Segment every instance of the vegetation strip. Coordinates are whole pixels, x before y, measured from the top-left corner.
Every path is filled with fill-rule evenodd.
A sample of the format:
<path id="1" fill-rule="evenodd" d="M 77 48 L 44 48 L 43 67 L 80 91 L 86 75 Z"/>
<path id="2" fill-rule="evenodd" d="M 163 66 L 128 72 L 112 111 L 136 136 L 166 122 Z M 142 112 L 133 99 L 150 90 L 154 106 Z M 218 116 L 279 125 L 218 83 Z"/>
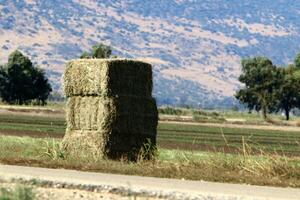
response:
<path id="1" fill-rule="evenodd" d="M 157 159 L 152 161 L 141 161 L 134 163 L 125 161 L 97 160 L 93 156 L 79 157 L 65 157 L 64 153 L 60 150 L 59 139 L 43 139 L 24 137 L 4 136 L 0 136 L 0 163 L 4 164 L 8 164 L 57 168 L 74 169 L 86 171 L 135 175 L 182 179 L 195 180 L 200 180 L 237 183 L 245 183 L 259 185 L 266 185 L 300 187 L 300 161 L 299 157 L 289 157 L 269 154 L 262 151 L 260 155 L 255 155 L 250 148 L 245 147 L 242 154 L 237 154 L 213 153 L 197 151 L 190 151 L 159 149 Z"/>
<path id="2" fill-rule="evenodd" d="M 185 150 L 195 149 L 198 147 L 202 150 L 212 151 L 231 152 L 235 153 L 243 148 L 243 142 L 248 145 L 249 145 L 259 153 L 259 150 L 267 151 L 271 153 L 286 155 L 300 155 L 300 136 L 299 132 L 293 131 L 269 130 L 263 130 L 253 129 L 211 127 L 204 125 L 172 124 L 161 122 L 158 127 L 158 134 L 157 138 L 159 146 L 163 148 L 173 148 Z M 62 138 L 65 132 L 65 121 L 63 117 L 44 116 L 42 117 L 38 116 L 20 115 L 15 114 L 11 115 L 0 113 L 0 135 L 5 135 L 26 136 L 46 138 Z M 173 144 L 168 144 L 169 141 Z"/>

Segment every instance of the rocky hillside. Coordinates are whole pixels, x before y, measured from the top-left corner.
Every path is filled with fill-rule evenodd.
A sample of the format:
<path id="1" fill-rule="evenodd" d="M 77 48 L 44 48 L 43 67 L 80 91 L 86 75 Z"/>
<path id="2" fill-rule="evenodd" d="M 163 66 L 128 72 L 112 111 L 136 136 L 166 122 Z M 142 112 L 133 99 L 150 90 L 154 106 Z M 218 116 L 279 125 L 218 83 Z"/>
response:
<path id="1" fill-rule="evenodd" d="M 243 0 L 154 0 L 150 1 L 130 0 L 126 1 L 120 0 L 111 1 L 89 0 L 53 0 L 49 1 L 39 0 L 0 0 L 0 63 L 6 62 L 9 53 L 18 48 L 31 58 L 36 64 L 46 69 L 55 89 L 60 90 L 60 78 L 66 60 L 77 58 L 83 50 L 88 50 L 94 44 L 100 42 L 113 46 L 114 54 L 123 57 L 138 58 L 152 63 L 155 71 L 155 82 L 154 93 L 160 104 L 191 104 L 201 106 L 231 106 L 234 102 L 232 96 L 239 85 L 237 78 L 240 72 L 240 59 L 247 56 L 262 55 L 270 57 L 276 64 L 281 65 L 291 62 L 296 54 L 300 49 L 300 23 L 298 19 L 300 14 L 300 1 L 288 0 Z"/>

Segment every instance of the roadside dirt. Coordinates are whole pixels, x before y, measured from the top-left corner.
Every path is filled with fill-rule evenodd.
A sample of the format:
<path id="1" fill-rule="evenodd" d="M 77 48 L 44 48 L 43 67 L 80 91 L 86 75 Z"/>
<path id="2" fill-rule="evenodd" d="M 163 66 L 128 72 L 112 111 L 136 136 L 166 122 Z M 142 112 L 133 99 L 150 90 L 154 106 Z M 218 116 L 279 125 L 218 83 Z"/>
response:
<path id="1" fill-rule="evenodd" d="M 74 200 L 78 199 L 93 200 L 97 199 L 110 200 L 126 200 L 130 199 L 141 200 L 156 200 L 157 198 L 142 197 L 130 196 L 123 196 L 116 194 L 114 194 L 107 192 L 89 191 L 74 189 L 50 188 L 48 187 L 39 187 L 33 186 L 32 190 L 35 195 L 34 199 L 39 200 Z M 17 183 L 1 183 L 0 181 L 0 188 L 4 188 L 9 190 L 12 191 L 17 187 Z"/>
<path id="2" fill-rule="evenodd" d="M 167 121 L 163 120 L 165 121 L 160 121 L 164 123 L 175 124 L 179 124 L 196 125 L 214 127 L 218 127 L 223 128 L 221 127 L 228 128 L 232 128 L 251 129 L 270 130 L 289 131 L 291 131 L 300 132 L 300 127 L 292 126 L 287 126 L 269 125 L 255 125 L 237 124 L 219 123 L 210 123 L 192 122 Z"/>
<path id="3" fill-rule="evenodd" d="M 22 132 L 14 130 L 1 130 L 0 132 L 0 136 L 12 136 L 25 137 L 42 138 L 63 138 L 64 135 L 63 134 L 55 133 L 49 133 L 34 131 L 22 131 Z"/>
<path id="4" fill-rule="evenodd" d="M 65 115 L 65 111 L 63 108 L 61 109 L 40 108 L 28 107 L 17 107 L 4 105 L 0 105 L 0 114 L 10 114 L 14 115 L 33 116 L 39 116 L 44 117 L 42 116 L 49 117 L 47 116 L 56 117 L 64 117 Z"/>

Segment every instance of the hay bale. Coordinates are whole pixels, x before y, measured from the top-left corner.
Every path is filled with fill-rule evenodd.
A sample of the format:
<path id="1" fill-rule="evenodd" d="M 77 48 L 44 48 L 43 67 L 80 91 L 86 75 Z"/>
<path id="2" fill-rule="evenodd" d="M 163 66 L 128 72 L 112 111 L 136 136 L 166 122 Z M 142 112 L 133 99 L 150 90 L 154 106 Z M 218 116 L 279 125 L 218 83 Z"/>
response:
<path id="1" fill-rule="evenodd" d="M 110 97 L 102 97 L 86 96 L 82 97 L 78 96 L 69 97 L 67 101 L 67 127 L 71 130 L 97 130 L 103 131 L 112 129 L 121 132 L 138 132 L 142 133 L 147 132 L 155 132 L 152 128 L 157 126 L 157 112 L 155 99 L 151 98 L 130 96 Z"/>
<path id="2" fill-rule="evenodd" d="M 112 115 L 116 112 L 111 109 L 113 107 L 112 103 L 114 102 L 108 98 L 93 96 L 82 96 L 84 97 L 77 96 L 67 98 L 66 116 L 67 126 L 70 130 L 98 130 L 102 128 L 107 129 L 110 127 L 106 127 L 105 123 L 112 120 L 108 117 L 115 117 Z"/>
<path id="3" fill-rule="evenodd" d="M 66 131 L 65 135 L 62 142 L 62 145 L 66 155 L 74 157 L 83 158 L 87 157 L 90 158 L 95 158 L 96 161 L 98 159 L 106 156 L 104 155 L 105 149 L 106 139 L 102 133 L 98 131 L 76 130 L 71 130 L 67 128 Z"/>
<path id="4" fill-rule="evenodd" d="M 99 158 L 107 157 L 112 158 L 118 158 L 125 156 L 130 159 L 136 159 L 144 144 L 150 141 L 151 148 L 155 150 L 158 118 L 158 113 L 155 99 L 151 97 L 152 89 L 152 76 L 151 65 L 137 61 L 120 59 L 93 59 L 91 60 L 76 60 L 68 63 L 64 76 L 64 87 L 67 97 L 67 128 L 63 143 L 64 148 L 69 154 L 78 155 L 78 154 L 95 156 Z"/>
<path id="5" fill-rule="evenodd" d="M 88 95 L 99 96 L 134 95 L 141 96 L 151 96 L 152 90 L 152 72 L 151 65 L 143 62 L 125 59 L 81 59 L 68 62 L 66 65 L 64 76 L 64 91 L 67 97 L 74 96 L 84 96 Z"/>
<path id="6" fill-rule="evenodd" d="M 118 159 L 121 158 L 127 158 L 130 160 L 136 160 L 140 151 L 144 146 L 144 144 L 149 143 L 152 150 L 155 150 L 156 139 L 156 135 L 146 135 L 135 133 L 137 134 L 130 133 L 124 134 L 114 131 L 110 133 L 108 131 L 104 132 L 99 131 L 77 130 L 73 130 L 67 129 L 62 143 L 65 151 L 67 155 L 75 157 L 91 157 L 97 160 L 104 158 Z"/>

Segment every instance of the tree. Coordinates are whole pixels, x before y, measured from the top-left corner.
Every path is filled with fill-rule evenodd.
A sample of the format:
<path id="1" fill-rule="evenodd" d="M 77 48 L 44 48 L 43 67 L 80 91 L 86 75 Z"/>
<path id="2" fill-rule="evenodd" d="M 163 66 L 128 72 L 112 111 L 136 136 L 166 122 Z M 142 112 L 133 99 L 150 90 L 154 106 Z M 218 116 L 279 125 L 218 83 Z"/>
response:
<path id="1" fill-rule="evenodd" d="M 85 52 L 83 52 L 80 57 L 80 59 L 88 59 L 92 58 L 92 57 L 91 53 Z"/>
<path id="2" fill-rule="evenodd" d="M 47 80 L 43 71 L 33 66 L 33 65 L 29 58 L 24 56 L 21 52 L 15 51 L 9 55 L 8 63 L 0 69 L 0 92 L 2 100 L 8 103 L 13 104 L 27 104 L 33 101 L 34 99 L 37 100 L 38 104 L 44 105 L 48 96 L 52 89 L 50 85 Z"/>
<path id="3" fill-rule="evenodd" d="M 286 120 L 289 120 L 289 114 L 291 109 L 298 107 L 300 107 L 300 72 L 296 67 L 292 65 L 286 68 L 277 69 L 280 71 L 280 77 L 278 80 L 278 88 L 276 91 L 276 111 L 280 111 L 281 110 L 285 112 Z"/>
<path id="4" fill-rule="evenodd" d="M 250 90 L 240 89 L 242 90 L 237 91 L 236 95 L 235 96 L 239 101 L 247 105 L 248 110 L 249 108 L 249 113 L 253 110 L 257 111 L 258 113 L 261 109 L 261 105 L 256 103 L 258 100 L 256 96 L 252 94 Z"/>
<path id="5" fill-rule="evenodd" d="M 6 89 L 6 88 L 8 84 L 8 76 L 7 74 L 4 66 L 0 66 L 0 95 L 1 97 L 6 96 L 8 96 L 7 92 L 9 91 L 7 90 Z"/>
<path id="6" fill-rule="evenodd" d="M 42 69 L 38 69 L 37 67 L 37 71 L 36 69 L 33 82 L 33 88 L 34 96 L 36 100 L 38 105 L 45 105 L 46 103 L 46 101 L 52 90 L 51 86 L 48 81 L 48 80 L 45 75 L 45 73 Z"/>
<path id="7" fill-rule="evenodd" d="M 296 58 L 294 60 L 295 67 L 298 69 L 300 69 L 300 54 L 299 52 L 296 56 Z"/>
<path id="8" fill-rule="evenodd" d="M 267 117 L 267 113 L 272 111 L 275 109 L 274 96 L 274 92 L 277 86 L 275 85 L 277 84 L 276 80 L 279 75 L 278 70 L 276 70 L 276 66 L 273 65 L 271 60 L 267 58 L 263 57 L 253 57 L 255 58 L 243 59 L 242 62 L 242 73 L 239 78 L 239 81 L 245 85 L 245 86 L 236 93 L 235 97 L 241 102 L 247 105 L 247 106 L 250 111 L 254 109 L 257 111 L 262 111 L 263 118 L 266 119 Z"/>
<path id="9" fill-rule="evenodd" d="M 109 46 L 107 46 L 103 44 L 99 43 L 99 44 L 93 46 L 92 48 L 92 52 L 88 53 L 90 52 L 83 52 L 80 57 L 81 59 L 85 58 L 89 59 L 90 58 L 109 58 L 111 56 L 112 52 L 111 47 Z"/>

